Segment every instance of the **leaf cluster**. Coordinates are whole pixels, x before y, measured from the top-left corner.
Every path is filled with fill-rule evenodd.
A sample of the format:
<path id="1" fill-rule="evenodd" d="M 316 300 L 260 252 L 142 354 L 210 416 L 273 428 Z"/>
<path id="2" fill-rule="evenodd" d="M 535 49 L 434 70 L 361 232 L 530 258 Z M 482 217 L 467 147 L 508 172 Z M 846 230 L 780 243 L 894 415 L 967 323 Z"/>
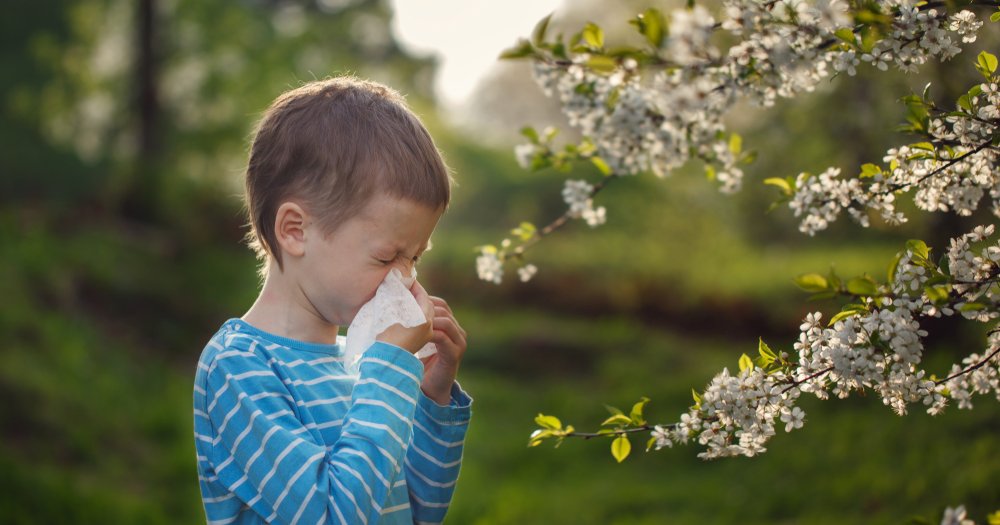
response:
<path id="1" fill-rule="evenodd" d="M 599 437 L 607 437 L 612 438 L 611 453 L 617 462 L 621 463 L 631 454 L 632 446 L 628 434 L 640 431 L 649 430 L 650 426 L 644 415 L 644 409 L 651 399 L 644 397 L 634 404 L 628 414 L 616 407 L 605 406 L 611 415 L 601 423 L 601 429 L 592 434 L 585 434 L 577 433 L 571 424 L 564 427 L 561 421 L 555 416 L 540 414 L 534 419 L 539 428 L 533 431 L 529 439 L 529 447 L 539 446 L 546 439 L 555 438 L 555 446 L 558 447 L 566 437 L 581 437 L 587 439 Z M 646 446 L 648 451 L 655 443 L 655 439 L 651 438 Z"/>

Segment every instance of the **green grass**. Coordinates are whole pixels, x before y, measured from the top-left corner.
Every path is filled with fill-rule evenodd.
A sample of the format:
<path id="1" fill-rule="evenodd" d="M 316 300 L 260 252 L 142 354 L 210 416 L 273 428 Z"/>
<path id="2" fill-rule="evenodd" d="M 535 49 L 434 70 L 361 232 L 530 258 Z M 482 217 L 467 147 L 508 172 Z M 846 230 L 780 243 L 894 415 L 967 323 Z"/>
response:
<path id="1" fill-rule="evenodd" d="M 606 414 L 602 403 L 628 408 L 642 394 L 653 398 L 646 412 L 653 421 L 673 422 L 691 402 L 690 387 L 700 388 L 725 365 L 734 368 L 745 341 L 684 337 L 647 328 L 624 319 L 593 320 L 550 316 L 539 312 L 501 310 L 484 315 L 458 311 L 477 344 L 469 350 L 462 381 L 476 400 L 463 471 L 451 517 L 454 523 L 763 523 L 901 523 L 913 515 L 939 516 L 945 506 L 963 503 L 980 519 L 998 505 L 994 480 L 1000 476 L 1000 460 L 995 453 L 1000 407 L 994 399 L 980 398 L 975 411 L 951 410 L 934 419 L 916 407 L 909 416 L 897 417 L 875 397 L 823 402 L 809 398 L 801 404 L 809 415 L 805 427 L 790 434 L 778 433 L 763 456 L 705 462 L 697 459 L 698 445 L 647 453 L 641 451 L 645 438 L 635 440 L 633 456 L 619 466 L 608 453 L 609 441 L 568 440 L 557 450 L 547 443 L 533 449 L 526 446 L 536 412 L 552 414 L 582 430 L 593 430 Z"/>

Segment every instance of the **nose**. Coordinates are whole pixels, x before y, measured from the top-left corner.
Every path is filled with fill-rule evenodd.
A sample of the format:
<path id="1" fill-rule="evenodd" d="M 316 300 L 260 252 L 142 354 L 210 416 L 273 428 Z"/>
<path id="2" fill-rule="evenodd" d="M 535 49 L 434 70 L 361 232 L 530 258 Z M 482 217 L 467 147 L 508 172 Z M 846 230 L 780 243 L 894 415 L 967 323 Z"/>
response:
<path id="1" fill-rule="evenodd" d="M 414 268 L 414 264 L 412 260 L 406 259 L 401 258 L 399 262 L 395 263 L 393 267 L 398 269 L 404 278 L 411 277 Z"/>

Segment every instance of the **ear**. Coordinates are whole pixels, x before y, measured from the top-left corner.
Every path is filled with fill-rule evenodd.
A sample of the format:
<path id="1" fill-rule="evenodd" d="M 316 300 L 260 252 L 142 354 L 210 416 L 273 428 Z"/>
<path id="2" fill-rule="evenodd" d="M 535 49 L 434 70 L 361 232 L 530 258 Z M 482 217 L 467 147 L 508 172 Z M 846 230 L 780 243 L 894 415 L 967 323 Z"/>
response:
<path id="1" fill-rule="evenodd" d="M 305 252 L 306 229 L 308 216 L 304 209 L 295 202 L 288 201 L 280 204 L 275 217 L 275 234 L 277 241 L 283 252 L 294 257 L 301 257 Z"/>

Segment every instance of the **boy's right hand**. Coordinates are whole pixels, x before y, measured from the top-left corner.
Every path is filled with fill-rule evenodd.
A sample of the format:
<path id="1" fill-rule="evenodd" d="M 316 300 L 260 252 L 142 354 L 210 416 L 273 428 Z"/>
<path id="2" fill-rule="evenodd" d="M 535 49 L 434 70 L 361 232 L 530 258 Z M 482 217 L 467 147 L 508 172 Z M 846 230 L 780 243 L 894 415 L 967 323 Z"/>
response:
<path id="1" fill-rule="evenodd" d="M 427 321 L 423 324 L 411 328 L 407 328 L 398 323 L 391 326 L 377 336 L 376 340 L 397 346 L 411 353 L 416 353 L 430 341 L 433 335 L 434 305 L 429 296 L 419 282 L 414 282 L 410 290 L 422 310 Z"/>

